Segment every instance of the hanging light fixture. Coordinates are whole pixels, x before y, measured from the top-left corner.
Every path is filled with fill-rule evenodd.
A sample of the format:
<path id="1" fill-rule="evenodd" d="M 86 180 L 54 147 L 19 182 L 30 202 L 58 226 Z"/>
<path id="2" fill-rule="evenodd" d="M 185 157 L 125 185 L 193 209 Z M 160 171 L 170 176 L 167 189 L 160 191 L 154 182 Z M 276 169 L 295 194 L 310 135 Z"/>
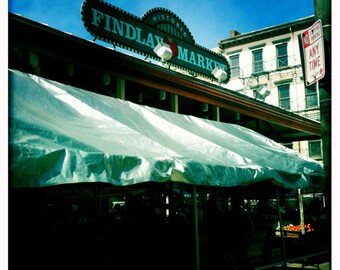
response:
<path id="1" fill-rule="evenodd" d="M 266 85 L 262 85 L 257 89 L 256 93 L 257 91 L 256 97 L 259 99 L 264 101 L 266 97 L 270 95 L 271 92 Z"/>
<path id="2" fill-rule="evenodd" d="M 227 72 L 221 68 L 217 66 L 216 66 L 214 70 L 213 69 L 212 73 L 216 79 L 217 79 L 219 83 L 221 83 L 227 79 L 228 77 Z"/>
<path id="3" fill-rule="evenodd" d="M 157 54 L 157 56 L 161 58 L 161 62 L 163 62 L 163 63 L 172 58 L 172 51 L 169 44 L 162 42 L 160 43 L 158 43 L 156 47 L 155 47 L 153 51 Z"/>

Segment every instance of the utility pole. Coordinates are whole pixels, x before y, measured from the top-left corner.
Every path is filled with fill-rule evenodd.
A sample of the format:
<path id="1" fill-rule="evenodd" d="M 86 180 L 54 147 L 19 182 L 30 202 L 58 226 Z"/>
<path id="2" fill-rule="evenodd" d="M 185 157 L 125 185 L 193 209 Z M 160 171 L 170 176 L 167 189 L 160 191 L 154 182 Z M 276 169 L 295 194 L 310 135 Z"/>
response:
<path id="1" fill-rule="evenodd" d="M 324 40 L 325 62 L 325 77 L 319 81 L 319 94 L 320 114 L 321 134 L 323 150 L 323 158 L 325 178 L 324 179 L 324 192 L 326 204 L 327 224 L 326 233 L 327 240 L 330 247 L 331 241 L 331 78 L 332 74 L 331 65 L 331 0 L 314 0 L 315 16 L 316 20 L 320 19 L 322 23 Z"/>

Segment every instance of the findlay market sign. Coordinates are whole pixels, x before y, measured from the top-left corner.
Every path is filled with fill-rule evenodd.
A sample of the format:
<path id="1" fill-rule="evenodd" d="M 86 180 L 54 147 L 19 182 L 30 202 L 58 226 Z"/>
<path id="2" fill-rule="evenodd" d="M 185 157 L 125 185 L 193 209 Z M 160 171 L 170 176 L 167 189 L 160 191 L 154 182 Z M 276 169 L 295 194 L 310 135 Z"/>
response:
<path id="1" fill-rule="evenodd" d="M 217 67 L 224 70 L 227 74 L 226 83 L 230 77 L 230 68 L 228 62 L 223 56 L 196 44 L 189 30 L 179 17 L 170 11 L 162 8 L 156 8 L 151 10 L 140 18 L 122 10 L 112 5 L 100 0 L 85 0 L 82 5 L 81 13 L 83 22 L 86 29 L 95 39 L 99 39 L 112 44 L 138 53 L 157 60 L 160 60 L 153 50 L 161 42 L 169 44 L 172 51 L 172 58 L 168 61 L 174 66 L 193 74 L 216 80 L 211 72 Z"/>

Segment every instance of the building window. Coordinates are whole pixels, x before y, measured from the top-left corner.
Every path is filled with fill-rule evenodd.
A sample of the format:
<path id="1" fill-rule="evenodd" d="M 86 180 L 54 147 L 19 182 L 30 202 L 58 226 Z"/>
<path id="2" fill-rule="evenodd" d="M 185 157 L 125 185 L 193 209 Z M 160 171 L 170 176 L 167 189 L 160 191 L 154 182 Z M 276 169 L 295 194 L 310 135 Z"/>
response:
<path id="1" fill-rule="evenodd" d="M 263 60 L 262 49 L 258 49 L 253 51 L 253 73 L 258 73 L 263 72 Z"/>
<path id="2" fill-rule="evenodd" d="M 278 86 L 279 103 L 279 107 L 289 110 L 290 110 L 290 89 L 289 84 L 284 84 L 286 85 L 282 85 Z"/>
<path id="3" fill-rule="evenodd" d="M 285 43 L 286 44 L 281 44 L 276 46 L 277 62 L 277 68 L 287 67 L 288 65 L 288 59 L 287 48 L 287 44 Z"/>
<path id="4" fill-rule="evenodd" d="M 308 144 L 309 156 L 312 157 L 320 157 L 322 156 L 321 145 L 321 140 L 316 140 L 318 141 L 309 141 Z"/>
<path id="5" fill-rule="evenodd" d="M 313 108 L 318 107 L 318 97 L 317 95 L 316 84 L 313 84 L 313 85 L 305 89 L 306 101 L 306 108 Z"/>
<path id="6" fill-rule="evenodd" d="M 231 73 L 231 77 L 239 77 L 240 75 L 239 57 L 239 54 L 231 56 L 230 57 Z"/>

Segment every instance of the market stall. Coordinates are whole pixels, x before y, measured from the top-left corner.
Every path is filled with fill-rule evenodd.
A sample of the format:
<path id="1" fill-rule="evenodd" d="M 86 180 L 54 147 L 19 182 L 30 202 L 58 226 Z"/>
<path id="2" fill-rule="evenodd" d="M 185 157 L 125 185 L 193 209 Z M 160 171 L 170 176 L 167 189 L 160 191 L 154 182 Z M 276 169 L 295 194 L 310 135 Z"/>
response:
<path id="1" fill-rule="evenodd" d="M 43 253 L 52 259 L 65 244 L 68 249 L 64 258 L 69 259 L 74 250 L 78 250 L 80 258 L 73 263 L 79 263 L 82 252 L 91 257 L 83 248 L 91 246 L 96 253 L 94 264 L 105 261 L 102 265 L 102 270 L 112 265 L 112 256 L 123 264 L 137 262 L 128 258 L 135 255 L 139 265 L 149 265 L 151 253 L 153 263 L 148 269 L 166 269 L 175 266 L 164 262 L 181 262 L 172 258 L 182 258 L 182 267 L 187 269 L 195 265 L 199 270 L 201 253 L 211 244 L 207 239 L 216 239 L 209 223 L 214 219 L 205 217 L 217 209 L 216 216 L 230 214 L 239 216 L 243 209 L 244 196 L 254 187 L 263 192 L 267 189 L 272 195 L 281 190 L 297 190 L 316 185 L 323 175 L 323 165 L 251 130 L 238 126 L 160 110 L 101 95 L 10 69 L 9 74 L 10 119 L 9 134 L 10 164 L 9 169 L 9 184 L 12 204 L 17 213 L 27 212 L 25 216 L 14 216 L 14 232 L 19 231 L 18 224 L 27 222 L 34 211 L 37 223 L 31 222 L 29 228 L 36 232 L 42 244 L 58 242 L 51 251 Z M 91 233 L 91 243 L 83 243 L 83 235 Z M 213 260 L 202 256 L 202 267 Z M 45 230 L 51 242 L 42 237 L 40 228 Z M 22 236 L 28 244 L 27 234 L 23 233 L 15 240 L 19 243 Z M 103 242 L 110 247 L 109 256 Z M 107 244 L 107 234 L 113 239 Z M 159 237 L 155 237 L 155 232 L 160 232 Z M 239 219 L 229 218 L 237 223 Z M 183 257 L 190 258 L 184 263 Z M 171 250 L 176 245 L 176 251 Z"/>

